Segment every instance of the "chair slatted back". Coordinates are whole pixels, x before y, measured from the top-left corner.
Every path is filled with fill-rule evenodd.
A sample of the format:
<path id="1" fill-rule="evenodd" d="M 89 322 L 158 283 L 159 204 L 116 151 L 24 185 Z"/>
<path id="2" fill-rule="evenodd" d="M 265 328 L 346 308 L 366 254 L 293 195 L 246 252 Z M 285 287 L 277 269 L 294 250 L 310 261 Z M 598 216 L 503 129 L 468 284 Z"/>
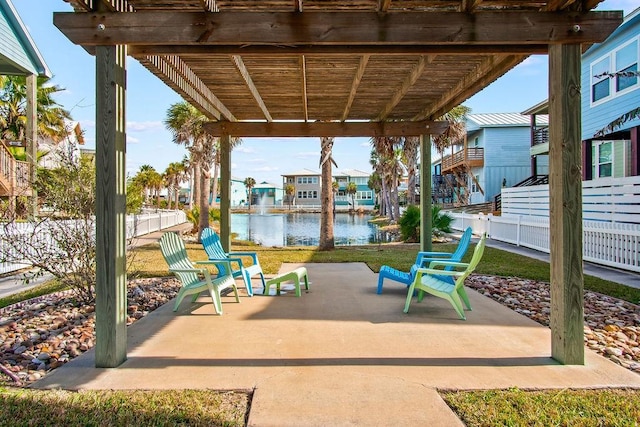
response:
<path id="1" fill-rule="evenodd" d="M 470 244 L 471 239 L 472 235 L 472 227 L 468 227 L 464 232 L 461 237 L 458 245 L 451 257 L 452 260 L 462 260 Z"/>
<path id="2" fill-rule="evenodd" d="M 485 247 L 486 233 L 483 233 L 479 241 L 474 250 L 474 252 L 468 266 L 462 275 L 457 278 L 455 284 L 456 288 L 463 286 L 465 280 L 475 269 L 479 263 L 482 257 Z"/>
<path id="3" fill-rule="evenodd" d="M 175 233 L 171 232 L 164 233 L 159 242 L 162 254 L 170 269 L 194 269 L 196 268 L 188 258 L 184 243 L 180 237 Z M 173 272 L 178 276 L 184 287 L 201 281 L 197 274 L 192 272 Z"/>
<path id="4" fill-rule="evenodd" d="M 217 233 L 211 228 L 207 227 L 202 231 L 201 236 L 201 241 L 204 249 L 209 259 L 224 259 L 229 257 L 227 253 L 223 249 L 220 239 Z M 221 275 L 230 274 L 232 272 L 227 272 L 223 264 L 219 265 Z"/>

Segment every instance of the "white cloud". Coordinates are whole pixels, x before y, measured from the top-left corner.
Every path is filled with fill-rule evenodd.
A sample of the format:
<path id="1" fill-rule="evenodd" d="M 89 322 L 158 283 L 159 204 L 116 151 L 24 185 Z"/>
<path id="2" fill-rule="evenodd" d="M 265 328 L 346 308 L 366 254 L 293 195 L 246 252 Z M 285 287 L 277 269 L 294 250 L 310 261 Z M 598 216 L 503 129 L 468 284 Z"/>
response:
<path id="1" fill-rule="evenodd" d="M 130 143 L 136 144 L 140 142 L 140 139 L 139 139 L 128 134 L 126 140 L 128 145 Z"/>
<path id="2" fill-rule="evenodd" d="M 165 128 L 161 121 L 153 121 L 139 122 L 131 121 L 126 124 L 127 128 L 127 132 L 145 132 L 150 131 L 165 130 Z"/>
<path id="3" fill-rule="evenodd" d="M 278 167 L 268 166 L 263 166 L 265 167 L 251 169 L 254 171 L 259 172 L 274 172 L 279 170 L 279 168 Z"/>
<path id="4" fill-rule="evenodd" d="M 255 153 L 256 153 L 256 150 L 251 147 L 248 147 L 241 145 L 236 147 L 233 150 L 233 152 L 250 154 Z"/>
<path id="5" fill-rule="evenodd" d="M 314 151 L 312 152 L 299 152 L 295 154 L 295 157 L 298 158 L 306 159 L 311 158 L 315 158 L 319 157 L 320 154 L 319 151 Z"/>

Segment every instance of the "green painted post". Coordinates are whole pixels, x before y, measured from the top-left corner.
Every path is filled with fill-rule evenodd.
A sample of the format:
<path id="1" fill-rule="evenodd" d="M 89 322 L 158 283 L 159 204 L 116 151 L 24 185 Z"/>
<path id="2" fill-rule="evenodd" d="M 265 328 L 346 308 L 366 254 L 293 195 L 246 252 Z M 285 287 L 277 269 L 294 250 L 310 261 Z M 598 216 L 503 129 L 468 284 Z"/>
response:
<path id="1" fill-rule="evenodd" d="M 228 252 L 231 250 L 231 230 L 230 221 L 231 167 L 231 146 L 230 142 L 231 138 L 228 134 L 220 137 L 220 175 L 221 173 L 220 182 L 220 238 L 223 249 Z"/>
<path id="2" fill-rule="evenodd" d="M 95 363 L 96 367 L 116 367 L 126 360 L 126 199 L 126 161 L 125 109 L 126 75 L 126 46 L 96 46 L 96 267 L 97 271 L 96 286 L 96 342 Z"/>
<path id="3" fill-rule="evenodd" d="M 420 140 L 420 201 L 421 223 L 420 237 L 421 247 L 421 251 L 432 251 L 432 195 L 431 158 L 431 135 L 421 135 Z"/>

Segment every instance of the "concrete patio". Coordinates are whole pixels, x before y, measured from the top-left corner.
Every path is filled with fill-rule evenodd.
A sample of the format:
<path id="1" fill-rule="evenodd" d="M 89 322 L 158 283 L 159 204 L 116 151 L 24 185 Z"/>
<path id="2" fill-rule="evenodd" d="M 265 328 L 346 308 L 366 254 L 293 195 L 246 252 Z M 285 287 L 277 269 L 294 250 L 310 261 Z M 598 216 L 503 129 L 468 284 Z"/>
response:
<path id="1" fill-rule="evenodd" d="M 210 298 L 203 296 L 194 304 L 184 301 L 176 314 L 171 311 L 173 304 L 167 304 L 128 328 L 128 360 L 118 368 L 95 369 L 93 352 L 89 352 L 53 372 L 34 385 L 39 388 L 92 389 L 187 389 L 254 390 L 249 420 L 249 426 L 377 426 L 418 425 L 449 426 L 462 424 L 437 394 L 437 389 L 552 388 L 640 387 L 640 377 L 587 349 L 585 366 L 561 366 L 550 357 L 550 330 L 469 289 L 473 311 L 467 313 L 467 321 L 460 320 L 445 300 L 427 296 L 422 303 L 412 302 L 410 314 L 402 313 L 407 288 L 392 282 L 386 283 L 383 295 L 375 295 L 377 276 L 363 263 L 306 264 L 311 282 L 310 290 L 297 299 L 292 290 L 281 296 L 242 297 L 239 305 L 231 296 L 223 297 L 223 316 L 215 315 Z M 289 271 L 303 264 L 284 264 L 280 271 Z"/>

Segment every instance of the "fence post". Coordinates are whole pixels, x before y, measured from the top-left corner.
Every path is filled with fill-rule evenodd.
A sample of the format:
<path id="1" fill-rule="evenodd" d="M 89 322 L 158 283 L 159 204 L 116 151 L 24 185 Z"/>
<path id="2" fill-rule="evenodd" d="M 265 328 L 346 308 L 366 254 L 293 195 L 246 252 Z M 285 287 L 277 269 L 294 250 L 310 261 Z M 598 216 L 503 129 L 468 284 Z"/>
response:
<path id="1" fill-rule="evenodd" d="M 491 223 L 493 216 L 492 212 L 487 215 L 487 231 L 486 229 L 487 238 L 490 238 L 491 236 Z"/>
<path id="2" fill-rule="evenodd" d="M 521 226 L 522 215 L 518 215 L 517 224 L 516 244 L 516 246 L 520 246 Z"/>

